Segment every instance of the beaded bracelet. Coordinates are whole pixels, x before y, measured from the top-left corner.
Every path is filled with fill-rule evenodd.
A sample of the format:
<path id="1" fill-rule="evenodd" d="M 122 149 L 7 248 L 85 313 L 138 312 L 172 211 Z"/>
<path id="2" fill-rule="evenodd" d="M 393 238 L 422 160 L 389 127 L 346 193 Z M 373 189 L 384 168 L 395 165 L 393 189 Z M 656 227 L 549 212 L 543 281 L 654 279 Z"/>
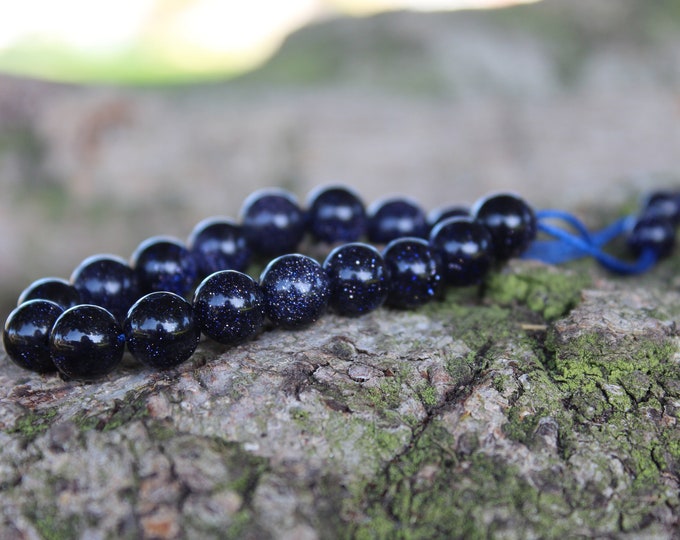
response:
<path id="1" fill-rule="evenodd" d="M 288 330 L 304 327 L 316 321 L 328 307 L 342 316 L 362 316 L 386 303 L 395 308 L 414 309 L 441 295 L 445 285 L 459 287 L 479 284 L 493 266 L 518 256 L 558 264 L 589 255 L 611 271 L 626 275 L 643 272 L 671 253 L 680 216 L 680 192 L 658 191 L 646 198 L 639 215 L 622 218 L 599 231 L 591 231 L 570 213 L 554 210 L 534 211 L 522 198 L 503 192 L 480 199 L 472 208 L 446 207 L 425 215 L 415 202 L 399 197 L 378 201 L 366 210 L 359 197 L 347 187 L 323 187 L 311 193 L 304 212 L 292 194 L 275 188 L 254 192 L 243 204 L 240 224 L 225 218 L 209 218 L 195 226 L 186 244 L 169 237 L 153 237 L 141 243 L 128 262 L 113 255 L 96 255 L 86 259 L 75 269 L 69 281 L 57 278 L 40 279 L 24 290 L 4 326 L 3 343 L 9 358 L 22 368 L 43 373 L 58 370 L 64 377 L 83 380 L 96 379 L 110 373 L 121 362 L 125 348 L 141 363 L 160 370 L 177 366 L 192 356 L 202 334 L 226 346 L 241 343 L 259 333 L 267 320 Z M 322 264 L 307 256 L 295 252 L 307 232 L 318 242 L 335 246 Z M 635 261 L 623 261 L 605 252 L 603 247 L 623 234 Z M 257 281 L 244 273 L 252 257 L 273 257 Z M 365 235 L 371 243 L 386 245 L 382 251 L 359 241 Z M 537 232 L 553 239 L 536 240 Z"/>

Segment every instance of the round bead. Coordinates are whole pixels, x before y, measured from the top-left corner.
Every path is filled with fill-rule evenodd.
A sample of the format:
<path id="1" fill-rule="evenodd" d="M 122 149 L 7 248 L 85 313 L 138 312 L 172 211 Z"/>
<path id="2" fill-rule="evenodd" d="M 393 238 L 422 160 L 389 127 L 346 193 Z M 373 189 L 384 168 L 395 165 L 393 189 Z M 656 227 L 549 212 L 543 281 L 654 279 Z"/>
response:
<path id="1" fill-rule="evenodd" d="M 29 300 L 39 299 L 52 301 L 58 305 L 63 309 L 67 309 L 81 303 L 80 296 L 77 290 L 67 281 L 60 278 L 50 277 L 40 279 L 34 282 L 30 285 L 20 294 L 17 305 L 20 305 Z"/>
<path id="2" fill-rule="evenodd" d="M 339 314 L 350 316 L 357 316 L 373 311 L 382 305 L 387 298 L 388 290 L 387 270 L 381 254 L 372 246 L 361 243 L 350 243 L 338 247 L 331 252 L 326 259 L 323 266 L 330 280 L 330 305 Z"/>
<path id="3" fill-rule="evenodd" d="M 125 336 L 114 316 L 104 308 L 94 305 L 79 305 L 64 311 L 56 321 L 50 335 L 50 352 L 55 365 L 62 374 L 73 379 L 96 379 L 109 373 L 118 366 L 122 359 L 125 345 Z"/>
<path id="4" fill-rule="evenodd" d="M 343 187 L 326 187 L 311 193 L 308 204 L 308 219 L 309 229 L 314 238 L 318 241 L 329 243 L 342 242 L 353 242 L 359 239 L 364 233 L 366 225 L 366 215 L 364 205 L 358 196 L 352 191 Z"/>
<path id="5" fill-rule="evenodd" d="M 3 345 L 8 356 L 18 367 L 37 372 L 51 372 L 56 370 L 49 351 L 49 333 L 55 322 L 64 310 L 56 303 L 46 300 L 34 299 L 21 304 L 11 312 L 5 324 L 3 332 Z"/>
<path id="6" fill-rule="evenodd" d="M 667 191 L 659 191 L 650 194 L 645 200 L 642 206 L 642 214 L 645 216 L 651 216 L 668 219 L 674 226 L 680 225 L 680 193 Z"/>
<path id="7" fill-rule="evenodd" d="M 660 258 L 665 257 L 671 254 L 675 243 L 675 229 L 669 220 L 661 217 L 653 216 L 645 216 L 638 220 L 632 230 L 627 239 L 627 244 L 632 253 L 638 257 L 644 250 L 651 250 Z"/>
<path id="8" fill-rule="evenodd" d="M 479 283 L 488 272 L 493 262 L 493 241 L 489 230 L 479 223 L 468 218 L 455 217 L 446 219 L 435 226 L 430 235 L 430 244 L 437 253 L 441 261 L 441 268 L 443 276 L 448 283 L 455 286 L 466 286 Z"/>
<path id="9" fill-rule="evenodd" d="M 329 301 L 329 279 L 325 272 L 318 262 L 311 258 L 300 254 L 289 254 L 277 258 L 271 261 L 261 274 L 260 281 L 264 297 L 265 312 L 267 316 L 273 323 L 286 328 L 299 328 L 315 322 L 324 312 Z"/>
<path id="10" fill-rule="evenodd" d="M 95 255 L 84 260 L 74 271 L 71 277 L 71 281 L 78 292 L 82 303 L 98 305 L 110 311 L 119 321 L 123 321 L 130 307 L 140 297 L 140 292 L 137 275 L 123 259 L 115 256 L 107 255 Z"/>
<path id="11" fill-rule="evenodd" d="M 418 307 L 439 296 L 442 292 L 443 284 L 436 253 L 425 240 L 417 238 L 401 238 L 393 241 L 387 245 L 383 253 L 389 277 L 389 292 L 387 301 L 390 305 L 398 308 L 409 309 Z"/>
<path id="12" fill-rule="evenodd" d="M 191 253 L 180 240 L 168 237 L 151 237 L 141 243 L 131 257 L 131 264 L 137 274 L 142 292 L 144 294 L 157 291 L 167 291 L 186 297 L 192 290 L 198 280 L 198 270 L 196 262 Z"/>
<path id="13" fill-rule="evenodd" d="M 429 212 L 427 216 L 427 223 L 430 230 L 432 230 L 437 224 L 446 219 L 454 217 L 470 217 L 470 209 L 462 206 L 445 206 L 443 207 L 437 208 Z"/>
<path id="14" fill-rule="evenodd" d="M 369 216 L 367 227 L 368 237 L 371 242 L 385 244 L 395 239 L 403 237 L 416 237 L 423 238 L 427 237 L 428 229 L 425 215 L 422 209 L 414 202 L 403 198 L 391 198 L 378 201 L 371 206 L 368 211 Z"/>
<path id="15" fill-rule="evenodd" d="M 201 332 L 210 338 L 220 343 L 229 345 L 241 342 L 257 334 L 263 326 L 265 318 L 263 294 L 257 282 L 247 275 L 236 271 L 228 270 L 215 273 L 203 280 L 196 290 L 194 297 L 194 310 L 196 319 Z"/>
<path id="16" fill-rule="evenodd" d="M 236 270 L 242 272 L 246 270 L 250 262 L 251 253 L 242 228 L 231 220 L 224 218 L 214 217 L 205 219 L 196 225 L 189 238 L 188 245 L 198 266 L 199 275 L 203 278 L 215 272 L 223 270 Z"/>
<path id="17" fill-rule="evenodd" d="M 476 220 L 488 228 L 493 239 L 495 257 L 500 260 L 506 260 L 521 254 L 535 238 L 537 229 L 536 217 L 530 206 L 522 199 L 511 194 L 498 194 L 480 200 L 475 206 L 472 213 Z"/>
<path id="18" fill-rule="evenodd" d="M 302 239 L 305 231 L 305 217 L 294 196 L 287 191 L 275 189 L 265 189 L 254 192 L 244 202 L 241 212 L 243 230 L 249 245 L 256 254 L 264 256 L 275 256 L 295 250 Z"/>
<path id="19" fill-rule="evenodd" d="M 152 368 L 165 369 L 175 367 L 191 357 L 197 346 L 200 338 L 200 331 L 195 323 L 192 305 L 181 297 L 171 292 L 153 292 L 142 297 L 132 306 L 124 323 L 123 328 L 129 351 L 138 361 Z"/>

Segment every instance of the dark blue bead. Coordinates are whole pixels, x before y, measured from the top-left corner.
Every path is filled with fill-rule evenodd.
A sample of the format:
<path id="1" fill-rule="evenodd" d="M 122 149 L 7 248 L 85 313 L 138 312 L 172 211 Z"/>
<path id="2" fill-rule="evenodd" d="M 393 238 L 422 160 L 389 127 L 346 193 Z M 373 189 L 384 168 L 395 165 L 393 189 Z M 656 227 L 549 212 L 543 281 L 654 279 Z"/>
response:
<path id="1" fill-rule="evenodd" d="M 8 356 L 14 363 L 22 368 L 38 372 L 51 372 L 57 370 L 50 355 L 49 344 L 49 334 L 55 322 L 64 310 L 55 303 L 47 300 L 33 299 L 25 302 L 11 312 L 5 324 L 3 334 L 3 345 Z"/>
<path id="2" fill-rule="evenodd" d="M 275 256 L 295 250 L 303 238 L 305 230 L 305 216 L 293 195 L 283 190 L 275 189 L 265 189 L 253 193 L 245 200 L 241 212 L 243 230 L 249 245 L 256 254 L 264 256 Z"/>
<path id="3" fill-rule="evenodd" d="M 20 294 L 17 306 L 29 300 L 38 299 L 49 300 L 57 304 L 63 309 L 67 309 L 81 303 L 80 296 L 75 287 L 65 280 L 60 278 L 43 278 L 34 282 L 30 285 Z"/>
<path id="4" fill-rule="evenodd" d="M 454 217 L 440 222 L 432 231 L 430 235 L 430 245 L 438 254 L 441 261 L 441 268 L 443 276 L 448 283 L 455 286 L 466 286 L 479 283 L 488 272 L 493 262 L 493 241 L 489 230 L 484 226 L 470 218 Z"/>
<path id="5" fill-rule="evenodd" d="M 388 290 L 387 270 L 381 254 L 372 246 L 361 243 L 353 243 L 339 246 L 330 253 L 323 264 L 330 281 L 330 305 L 339 314 L 350 316 L 357 316 L 373 311 L 382 305 L 387 298 Z"/>
<path id="6" fill-rule="evenodd" d="M 150 367 L 158 369 L 168 369 L 176 366 L 189 359 L 197 347 L 200 337 L 200 332 L 195 321 L 191 304 L 181 297 L 171 292 L 153 292 L 142 297 L 132 306 L 124 323 L 123 328 L 129 351 L 140 362 Z"/>
<path id="7" fill-rule="evenodd" d="M 227 270 L 215 273 L 203 280 L 196 290 L 193 303 L 196 320 L 201 331 L 210 338 L 222 344 L 235 344 L 243 341 L 257 334 L 263 326 L 265 318 L 263 294 L 257 282 L 247 275 L 236 271 Z"/>
<path id="8" fill-rule="evenodd" d="M 195 260 L 191 253 L 182 242 L 176 239 L 167 237 L 152 237 L 142 242 L 137 248 L 131 258 L 131 264 L 137 274 L 142 293 L 161 291 L 173 292 L 185 298 L 192 290 L 198 280 L 198 268 Z"/>
<path id="9" fill-rule="evenodd" d="M 535 239 L 537 228 L 536 218 L 532 209 L 522 198 L 509 194 L 499 194 L 482 199 L 476 203 L 472 213 L 476 220 L 488 228 L 493 239 L 495 257 L 499 260 L 505 260 L 520 255 L 530 244 Z"/>
<path id="10" fill-rule="evenodd" d="M 637 221 L 627 239 L 627 244 L 632 253 L 638 257 L 644 250 L 652 250 L 659 258 L 668 256 L 672 253 L 675 242 L 675 228 L 668 219 L 656 216 L 644 216 Z"/>
<path id="11" fill-rule="evenodd" d="M 429 229 L 432 230 L 437 224 L 446 219 L 454 217 L 470 217 L 470 209 L 462 206 L 446 206 L 444 207 L 437 208 L 429 212 L 427 216 L 427 221 Z"/>
<path id="12" fill-rule="evenodd" d="M 416 308 L 441 295 L 443 287 L 443 283 L 437 255 L 426 241 L 418 238 L 401 238 L 393 241 L 387 245 L 383 253 L 389 277 L 389 292 L 387 302 L 392 306 L 405 309 Z"/>
<path id="13" fill-rule="evenodd" d="M 366 225 L 366 215 L 364 205 L 358 196 L 352 191 L 343 187 L 324 187 L 310 194 L 308 205 L 308 215 L 309 229 L 312 235 L 317 241 L 329 243 L 342 242 L 352 242 L 358 240 L 364 233 Z"/>
<path id="14" fill-rule="evenodd" d="M 197 224 L 189 237 L 188 245 L 198 266 L 201 279 L 215 272 L 223 270 L 230 270 L 245 271 L 250 263 L 251 253 L 242 228 L 231 220 L 224 218 L 215 217 L 206 219 Z"/>
<path id="15" fill-rule="evenodd" d="M 659 191 L 650 194 L 643 203 L 642 208 L 642 215 L 644 216 L 664 218 L 670 221 L 672 225 L 676 226 L 680 224 L 680 193 L 668 191 Z"/>
<path id="16" fill-rule="evenodd" d="M 73 379 L 96 379 L 109 373 L 118 366 L 122 359 L 125 346 L 125 337 L 120 325 L 110 312 L 101 307 L 93 305 L 79 305 L 64 311 L 56 321 L 50 335 L 50 352 L 55 365 L 62 374 Z"/>
<path id="17" fill-rule="evenodd" d="M 328 277 L 318 262 L 311 258 L 300 254 L 289 254 L 277 258 L 271 261 L 261 274 L 260 280 L 265 302 L 265 313 L 272 322 L 286 328 L 299 328 L 315 322 L 324 312 L 329 301 L 330 290 Z"/>
<path id="18" fill-rule="evenodd" d="M 110 311 L 120 322 L 124 320 L 130 307 L 140 297 L 140 290 L 137 275 L 123 259 L 109 255 L 96 255 L 84 260 L 74 271 L 71 277 L 71 281 L 78 292 L 82 303 L 98 305 Z"/>
<path id="19" fill-rule="evenodd" d="M 427 238 L 428 228 L 424 212 L 419 206 L 410 200 L 399 198 L 390 198 L 375 203 L 369 208 L 367 230 L 369 240 L 374 243 L 385 244 L 395 239 L 403 237 L 412 237 Z"/>

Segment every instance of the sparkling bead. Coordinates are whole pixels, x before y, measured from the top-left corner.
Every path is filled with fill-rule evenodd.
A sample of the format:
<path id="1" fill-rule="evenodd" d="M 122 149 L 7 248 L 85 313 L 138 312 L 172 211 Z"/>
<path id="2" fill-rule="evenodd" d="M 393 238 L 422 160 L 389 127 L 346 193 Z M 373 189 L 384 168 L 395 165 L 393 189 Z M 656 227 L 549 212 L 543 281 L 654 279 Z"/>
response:
<path id="1" fill-rule="evenodd" d="M 276 189 L 265 189 L 254 192 L 246 199 L 241 210 L 243 229 L 249 245 L 256 254 L 264 256 L 275 256 L 295 250 L 302 239 L 305 231 L 305 217 L 294 196 L 287 191 Z"/>
<path id="2" fill-rule="evenodd" d="M 30 285 L 20 294 L 17 305 L 20 305 L 26 301 L 36 299 L 49 300 L 57 304 L 63 309 L 67 309 L 81 303 L 80 296 L 74 286 L 64 279 L 51 277 L 37 280 Z"/>
<path id="3" fill-rule="evenodd" d="M 387 298 L 388 290 L 387 270 L 381 254 L 372 246 L 361 243 L 350 243 L 338 247 L 330 253 L 323 264 L 330 281 L 330 305 L 339 314 L 350 316 L 357 316 L 373 311 L 382 305 Z"/>
<path id="4" fill-rule="evenodd" d="M 299 328 L 315 322 L 324 312 L 329 300 L 329 282 L 328 277 L 317 261 L 304 255 L 296 254 L 289 254 L 277 258 L 271 261 L 261 274 L 260 281 L 264 297 L 266 315 L 273 323 L 286 328 Z"/>
<path id="5" fill-rule="evenodd" d="M 442 274 L 448 283 L 455 286 L 466 286 L 478 283 L 482 280 L 492 265 L 493 259 L 493 243 L 491 235 L 488 229 L 479 223 L 468 218 L 455 217 L 446 219 L 435 226 L 430 235 L 430 244 L 440 257 Z"/>
<path id="6" fill-rule="evenodd" d="M 198 268 L 195 260 L 191 253 L 180 240 L 168 237 L 151 237 L 140 244 L 131 257 L 131 264 L 138 276 L 142 293 L 144 294 L 157 291 L 167 291 L 186 297 L 192 290 L 198 279 Z"/>
<path id="7" fill-rule="evenodd" d="M 60 372 L 72 379 L 96 379 L 109 373 L 118 366 L 122 359 L 125 343 L 125 335 L 112 313 L 101 307 L 93 305 L 79 305 L 64 311 L 56 321 L 50 335 L 50 352 L 55 365 Z"/>
<path id="8" fill-rule="evenodd" d="M 206 219 L 197 224 L 189 237 L 188 245 L 198 265 L 199 275 L 203 278 L 215 272 L 223 270 L 236 270 L 242 272 L 246 270 L 250 262 L 251 253 L 242 228 L 231 220 L 224 218 L 215 217 Z"/>
<path id="9" fill-rule="evenodd" d="M 657 191 L 649 195 L 645 200 L 642 206 L 642 215 L 644 216 L 664 218 L 669 220 L 672 225 L 676 226 L 680 224 L 680 193 L 668 191 Z"/>
<path id="10" fill-rule="evenodd" d="M 5 324 L 3 334 L 3 345 L 8 356 L 14 363 L 22 368 L 37 372 L 51 372 L 56 370 L 49 351 L 49 333 L 55 322 L 63 311 L 62 307 L 51 301 L 38 299 L 32 299 L 21 304 L 11 312 Z"/>
<path id="11" fill-rule="evenodd" d="M 417 238 L 401 238 L 393 241 L 387 245 L 383 253 L 389 277 L 389 292 L 387 302 L 394 307 L 407 309 L 416 308 L 441 295 L 443 284 L 436 253 L 425 240 Z"/>
<path id="12" fill-rule="evenodd" d="M 428 228 L 424 212 L 415 202 L 401 198 L 390 198 L 375 202 L 368 210 L 369 215 L 367 229 L 369 241 L 376 243 L 385 244 L 395 239 L 403 237 L 416 237 L 423 238 L 427 237 Z"/>
<path id="13" fill-rule="evenodd" d="M 228 270 L 215 273 L 203 280 L 196 290 L 193 303 L 196 320 L 201 331 L 210 338 L 222 344 L 235 344 L 243 341 L 257 334 L 263 326 L 265 317 L 264 310 L 264 300 L 262 292 L 257 282 L 247 275 L 236 271 Z"/>
<path id="14" fill-rule="evenodd" d="M 667 256 L 671 254 L 675 243 L 675 229 L 669 220 L 658 216 L 646 216 L 639 219 L 632 230 L 627 239 L 627 244 L 632 253 L 637 257 L 646 249 L 653 250 L 659 258 Z"/>
<path id="15" fill-rule="evenodd" d="M 152 368 L 165 369 L 175 367 L 191 357 L 197 346 L 200 338 L 200 332 L 195 321 L 191 304 L 181 297 L 171 292 L 153 292 L 142 297 L 132 306 L 124 323 L 123 328 L 129 351 L 138 361 Z"/>
<path id="16" fill-rule="evenodd" d="M 366 222 L 366 216 L 364 206 L 359 197 L 352 191 L 343 187 L 325 187 L 310 194 L 308 205 L 308 215 L 309 229 L 314 238 L 318 241 L 329 243 L 340 242 L 352 242 L 358 240 L 364 233 Z"/>
<path id="17" fill-rule="evenodd" d="M 78 292 L 82 303 L 98 305 L 110 311 L 119 321 L 123 321 L 130 307 L 140 296 L 139 282 L 136 274 L 122 258 L 109 255 L 95 255 L 84 260 L 74 271 L 71 277 L 71 281 Z"/>
<path id="18" fill-rule="evenodd" d="M 443 207 L 437 208 L 429 212 L 427 216 L 427 222 L 429 230 L 432 230 L 437 224 L 446 219 L 454 217 L 470 217 L 470 209 L 462 206 L 445 206 Z"/>
<path id="19" fill-rule="evenodd" d="M 510 194 L 498 194 L 479 200 L 472 213 L 476 220 L 488 228 L 493 239 L 495 256 L 499 260 L 506 260 L 521 254 L 535 238 L 537 227 L 536 218 L 533 211 L 523 199 Z"/>

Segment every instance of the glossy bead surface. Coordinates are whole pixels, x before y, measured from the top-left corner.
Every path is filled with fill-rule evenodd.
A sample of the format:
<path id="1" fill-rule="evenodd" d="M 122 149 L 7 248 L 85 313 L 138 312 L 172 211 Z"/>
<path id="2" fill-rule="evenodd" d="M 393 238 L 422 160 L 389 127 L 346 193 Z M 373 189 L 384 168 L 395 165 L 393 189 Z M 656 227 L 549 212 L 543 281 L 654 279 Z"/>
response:
<path id="1" fill-rule="evenodd" d="M 197 224 L 189 237 L 188 246 L 196 261 L 201 279 L 215 272 L 223 270 L 230 270 L 245 271 L 250 263 L 251 253 L 247 243 L 245 235 L 241 227 L 229 219 L 216 217 L 206 219 Z"/>
<path id="2" fill-rule="evenodd" d="M 434 209 L 427 214 L 427 223 L 430 230 L 431 230 L 439 223 L 449 218 L 456 217 L 470 217 L 470 209 L 463 206 L 446 206 Z"/>
<path id="3" fill-rule="evenodd" d="M 335 248 L 328 256 L 323 265 L 330 280 L 330 306 L 339 314 L 350 316 L 357 316 L 373 311 L 382 305 L 387 298 L 388 290 L 387 270 L 381 254 L 372 246 L 360 243 L 350 243 Z"/>
<path id="4" fill-rule="evenodd" d="M 493 262 L 493 243 L 491 235 L 487 228 L 479 223 L 468 218 L 455 217 L 446 219 L 435 226 L 430 235 L 430 245 L 438 253 L 441 263 L 441 271 L 446 282 L 455 286 L 466 286 L 479 283 L 488 272 Z"/>
<path id="5" fill-rule="evenodd" d="M 111 372 L 120 364 L 124 351 L 125 337 L 121 327 L 112 314 L 103 308 L 95 305 L 79 305 L 64 311 L 56 321 L 50 335 L 50 352 L 55 365 L 60 372 L 69 378 L 86 380 L 99 378 Z"/>
<path id="6" fill-rule="evenodd" d="M 308 222 L 309 230 L 316 240 L 327 243 L 342 242 L 353 242 L 359 239 L 364 233 L 366 225 L 366 214 L 364 206 L 359 197 L 352 191 L 343 187 L 326 187 L 311 193 L 308 205 Z"/>
<path id="7" fill-rule="evenodd" d="M 648 216 L 638 220 L 627 238 L 627 244 L 632 253 L 638 257 L 643 251 L 648 249 L 653 251 L 659 257 L 665 257 L 671 254 L 673 250 L 675 242 L 675 228 L 668 219 L 652 216 Z"/>
<path id="8" fill-rule="evenodd" d="M 159 291 L 167 291 L 186 297 L 192 290 L 198 279 L 198 268 L 195 260 L 191 253 L 181 241 L 168 237 L 152 237 L 142 242 L 137 248 L 131 258 L 131 265 L 137 274 L 142 294 Z"/>
<path id="9" fill-rule="evenodd" d="M 535 239 L 537 228 L 536 218 L 534 212 L 524 200 L 511 194 L 498 194 L 480 200 L 475 206 L 472 213 L 476 221 L 482 224 L 488 228 L 493 239 L 495 257 L 499 260 L 505 260 L 520 255 L 529 245 Z"/>
<path id="10" fill-rule="evenodd" d="M 241 342 L 257 334 L 263 326 L 265 318 L 263 294 L 257 282 L 247 275 L 240 272 L 228 270 L 215 273 L 203 280 L 196 290 L 193 302 L 196 320 L 201 331 L 206 336 L 220 343 L 229 345 Z"/>
<path id="11" fill-rule="evenodd" d="M 128 349 L 137 360 L 150 367 L 158 369 L 168 369 L 176 366 L 189 359 L 197 347 L 200 337 L 200 332 L 194 319 L 193 308 L 185 299 L 171 292 L 154 292 L 141 297 L 130 309 L 123 326 Z"/>
<path id="12" fill-rule="evenodd" d="M 248 244 L 255 254 L 266 256 L 275 256 L 296 250 L 305 233 L 305 217 L 294 196 L 286 191 L 277 189 L 264 189 L 253 193 L 244 202 L 241 212 L 242 225 Z"/>
<path id="13" fill-rule="evenodd" d="M 649 195 L 642 204 L 642 215 L 648 217 L 655 217 L 667 219 L 675 226 L 680 225 L 680 192 L 658 191 Z"/>
<path id="14" fill-rule="evenodd" d="M 413 237 L 426 238 L 428 233 L 428 228 L 424 211 L 415 203 L 407 199 L 399 198 L 391 198 L 375 202 L 368 210 L 369 214 L 367 228 L 368 237 L 371 242 L 385 244 L 395 239 L 403 237 Z"/>
<path id="15" fill-rule="evenodd" d="M 443 282 L 436 253 L 425 240 L 417 238 L 405 238 L 395 240 L 387 245 L 383 253 L 389 277 L 389 292 L 387 301 L 389 305 L 399 308 L 406 309 L 416 308 L 439 296 L 442 292 Z"/>
<path id="16" fill-rule="evenodd" d="M 3 344 L 8 357 L 21 368 L 37 372 L 51 372 L 57 370 L 50 355 L 49 344 L 49 333 L 55 322 L 64 310 L 56 303 L 45 300 L 35 299 L 26 301 L 12 311 L 8 317 L 3 330 Z"/>
<path id="17" fill-rule="evenodd" d="M 51 277 L 37 280 L 30 285 L 20 294 L 17 305 L 19 305 L 29 300 L 39 299 L 52 301 L 58 305 L 63 309 L 67 309 L 81 303 L 80 296 L 74 286 L 64 279 Z"/>
<path id="18" fill-rule="evenodd" d="M 328 276 L 318 262 L 311 258 L 300 254 L 289 254 L 277 258 L 271 261 L 261 274 L 260 282 L 264 297 L 266 315 L 275 324 L 287 328 L 299 328 L 315 322 L 323 313 L 328 305 L 330 292 Z"/>
<path id="19" fill-rule="evenodd" d="M 74 271 L 71 277 L 71 281 L 78 292 L 82 303 L 98 305 L 110 311 L 119 321 L 123 322 L 129 308 L 140 297 L 140 291 L 137 275 L 123 259 L 112 255 L 95 255 L 83 261 Z"/>

